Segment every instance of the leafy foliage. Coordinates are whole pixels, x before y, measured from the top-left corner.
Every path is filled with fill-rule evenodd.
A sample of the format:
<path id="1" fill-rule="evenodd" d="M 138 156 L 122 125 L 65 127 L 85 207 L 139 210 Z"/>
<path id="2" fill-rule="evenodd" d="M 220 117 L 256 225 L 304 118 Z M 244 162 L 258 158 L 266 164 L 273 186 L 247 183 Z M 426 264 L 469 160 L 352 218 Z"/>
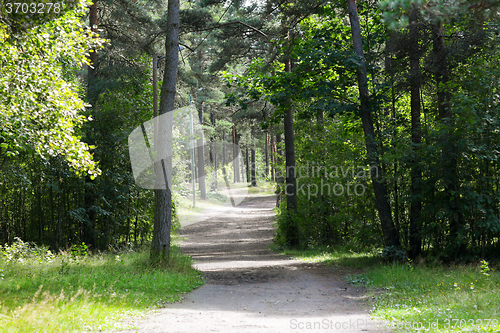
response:
<path id="1" fill-rule="evenodd" d="M 85 103 L 79 96 L 80 89 L 71 72 L 83 64 L 88 63 L 86 56 L 87 52 L 99 44 L 99 39 L 93 38 L 92 32 L 84 30 L 79 22 L 79 17 L 84 14 L 83 1 L 77 9 L 70 11 L 56 20 L 50 21 L 26 31 L 22 36 L 16 36 L 9 32 L 6 25 L 0 25 L 0 36 L 3 47 L 0 53 L 0 60 L 2 64 L 0 71 L 0 121 L 4 124 L 0 132 L 1 156 L 16 156 L 22 153 L 35 152 L 44 159 L 61 154 L 72 168 L 79 172 L 87 172 L 92 178 L 100 173 L 89 151 L 92 147 L 82 142 L 78 129 L 88 118 L 82 115 Z"/>

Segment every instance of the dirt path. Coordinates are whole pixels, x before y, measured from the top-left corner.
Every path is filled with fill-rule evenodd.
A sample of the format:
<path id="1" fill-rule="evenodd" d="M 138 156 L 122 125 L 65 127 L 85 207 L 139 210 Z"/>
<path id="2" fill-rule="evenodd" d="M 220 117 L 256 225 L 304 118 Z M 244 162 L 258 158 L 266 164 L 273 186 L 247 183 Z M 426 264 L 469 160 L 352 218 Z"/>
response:
<path id="1" fill-rule="evenodd" d="M 183 227 L 180 234 L 186 239 L 181 245 L 184 251 L 193 257 L 196 268 L 202 271 L 207 283 L 186 296 L 184 302 L 171 304 L 142 320 L 128 323 L 133 329 L 123 332 L 186 332 L 193 333 L 216 332 L 267 332 L 273 333 L 292 332 L 381 332 L 386 330 L 375 330 L 375 323 L 370 321 L 363 291 L 345 283 L 342 279 L 348 271 L 300 262 L 275 253 L 269 250 L 273 235 L 274 197 L 249 197 L 237 207 L 231 208 L 208 220 Z"/>

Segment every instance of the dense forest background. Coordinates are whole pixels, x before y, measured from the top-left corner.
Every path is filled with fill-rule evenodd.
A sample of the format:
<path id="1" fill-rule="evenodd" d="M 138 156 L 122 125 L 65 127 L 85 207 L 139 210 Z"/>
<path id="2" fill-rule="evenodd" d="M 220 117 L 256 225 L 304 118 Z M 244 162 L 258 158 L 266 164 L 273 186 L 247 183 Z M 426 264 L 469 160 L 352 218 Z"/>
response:
<path id="1" fill-rule="evenodd" d="M 383 247 L 386 257 L 428 257 L 446 260 L 472 260 L 499 254 L 500 221 L 499 170 L 500 71 L 499 0 L 470 1 L 325 1 L 319 0 L 255 2 L 204 0 L 181 2 L 180 56 L 175 107 L 188 106 L 192 100 L 200 113 L 207 139 L 239 144 L 244 157 L 246 178 L 234 173 L 232 181 L 276 181 L 286 198 L 278 210 L 276 243 L 282 246 L 316 247 L 322 245 L 344 245 L 359 248 Z M 152 58 L 163 53 L 167 1 L 96 0 L 94 4 L 84 1 L 69 1 L 54 12 L 31 16 L 3 5 L 0 14 L 0 175 L 0 242 L 10 244 L 18 237 L 57 249 L 84 242 L 95 249 L 150 242 L 153 226 L 154 193 L 135 186 L 126 142 L 131 131 L 153 117 Z M 160 71 L 164 70 L 164 62 L 158 61 Z"/>

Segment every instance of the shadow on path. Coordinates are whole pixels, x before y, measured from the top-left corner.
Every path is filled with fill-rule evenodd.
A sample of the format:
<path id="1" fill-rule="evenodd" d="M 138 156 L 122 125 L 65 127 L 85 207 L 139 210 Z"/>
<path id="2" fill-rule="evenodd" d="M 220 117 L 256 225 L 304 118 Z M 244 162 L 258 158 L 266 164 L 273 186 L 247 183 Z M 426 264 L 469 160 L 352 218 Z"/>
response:
<path id="1" fill-rule="evenodd" d="M 127 332 L 270 332 L 276 333 L 287 332 L 387 332 L 386 328 L 377 330 L 377 323 L 370 320 L 368 313 L 368 304 L 363 291 L 344 283 L 341 278 L 347 274 L 346 270 L 301 262 L 273 252 L 269 249 L 274 233 L 273 225 L 275 196 L 246 198 L 240 205 L 226 210 L 217 216 L 201 222 L 182 227 L 181 236 L 185 238 L 181 245 L 183 251 L 193 257 L 195 267 L 202 272 L 207 283 L 186 296 L 183 302 L 168 305 L 145 320 L 128 324 L 138 327 Z"/>

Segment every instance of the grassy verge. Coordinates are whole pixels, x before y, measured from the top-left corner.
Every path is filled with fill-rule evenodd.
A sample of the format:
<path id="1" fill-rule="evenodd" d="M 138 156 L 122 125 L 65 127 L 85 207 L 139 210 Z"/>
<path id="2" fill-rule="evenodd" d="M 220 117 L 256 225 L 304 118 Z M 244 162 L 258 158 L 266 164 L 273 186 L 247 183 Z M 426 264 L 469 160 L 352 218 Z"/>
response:
<path id="1" fill-rule="evenodd" d="M 362 274 L 346 276 L 346 280 L 351 283 L 365 285 L 375 300 L 373 305 L 372 314 L 375 318 L 389 323 L 398 332 L 416 332 L 420 331 L 437 332 L 500 332 L 500 272 L 489 269 L 483 262 L 474 265 L 443 267 L 431 267 L 423 265 L 384 264 L 375 252 L 358 253 L 342 249 L 325 249 L 298 251 L 286 251 L 285 253 L 298 259 L 313 262 L 322 262 L 329 265 L 347 266 L 364 270 Z"/>
<path id="2" fill-rule="evenodd" d="M 10 260 L 0 260 L 0 332 L 71 332 L 104 330 L 116 328 L 117 320 L 129 316 L 140 315 L 155 307 L 181 299 L 183 294 L 192 290 L 202 284 L 201 275 L 191 267 L 191 259 L 180 252 L 178 248 L 173 247 L 171 253 L 171 265 L 167 270 L 150 268 L 147 251 L 112 254 L 87 255 L 80 253 L 64 254 L 43 260 L 33 258 Z"/>

